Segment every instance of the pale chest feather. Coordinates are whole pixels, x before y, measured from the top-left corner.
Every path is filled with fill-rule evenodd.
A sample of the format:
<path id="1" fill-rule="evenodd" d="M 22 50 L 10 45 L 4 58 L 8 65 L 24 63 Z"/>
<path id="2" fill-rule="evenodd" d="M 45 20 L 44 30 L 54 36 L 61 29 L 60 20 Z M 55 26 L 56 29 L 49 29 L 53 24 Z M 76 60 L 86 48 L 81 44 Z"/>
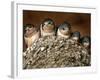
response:
<path id="1" fill-rule="evenodd" d="M 55 35 L 55 31 L 54 30 L 51 32 L 45 32 L 42 30 L 42 26 L 41 28 L 41 36 L 54 36 Z"/>
<path id="2" fill-rule="evenodd" d="M 39 39 L 39 32 L 37 32 L 37 33 L 33 35 L 30 37 L 24 37 L 25 41 L 25 42 L 29 48 L 31 46 L 33 42 Z"/>
<path id="3" fill-rule="evenodd" d="M 49 32 L 47 33 L 43 31 L 41 32 L 41 36 L 54 36 L 55 34 L 55 32 L 54 31 L 50 33 Z"/>

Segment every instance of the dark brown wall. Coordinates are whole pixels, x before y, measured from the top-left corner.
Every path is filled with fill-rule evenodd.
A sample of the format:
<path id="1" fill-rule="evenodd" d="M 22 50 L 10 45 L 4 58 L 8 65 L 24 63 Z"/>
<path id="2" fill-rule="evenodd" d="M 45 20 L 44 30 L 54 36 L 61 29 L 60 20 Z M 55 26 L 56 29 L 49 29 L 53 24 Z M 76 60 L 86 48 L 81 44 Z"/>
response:
<path id="1" fill-rule="evenodd" d="M 62 12 L 53 12 L 39 11 L 32 11 L 24 10 L 23 13 L 23 25 L 28 24 L 33 24 L 37 27 L 39 27 L 42 22 L 45 18 L 50 18 L 54 20 L 56 26 L 57 26 L 65 21 L 68 21 L 72 26 L 72 31 L 79 31 L 81 34 L 81 36 L 85 36 L 86 35 L 90 36 L 90 31 L 91 33 L 90 29 L 91 31 L 90 27 L 91 25 L 90 24 L 91 18 L 90 20 L 91 16 L 92 15 L 85 13 L 70 13 L 64 12 L 66 13 Z"/>

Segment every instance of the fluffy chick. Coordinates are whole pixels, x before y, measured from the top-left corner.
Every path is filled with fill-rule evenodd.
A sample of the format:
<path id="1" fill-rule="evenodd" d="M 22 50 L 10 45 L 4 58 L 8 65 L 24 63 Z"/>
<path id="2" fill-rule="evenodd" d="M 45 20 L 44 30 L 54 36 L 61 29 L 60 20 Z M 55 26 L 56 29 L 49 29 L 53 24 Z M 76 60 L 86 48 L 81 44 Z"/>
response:
<path id="1" fill-rule="evenodd" d="M 34 25 L 30 24 L 26 24 L 24 28 L 25 28 L 25 30 L 24 39 L 27 46 L 28 47 L 29 47 L 33 44 L 32 43 L 39 39 L 40 35 L 40 32 Z"/>
<path id="2" fill-rule="evenodd" d="M 48 18 L 46 19 L 42 22 L 42 23 L 40 27 L 41 33 L 41 35 L 42 37 L 47 36 L 54 36 L 55 34 L 55 25 L 53 20 L 49 18 Z"/>
<path id="3" fill-rule="evenodd" d="M 57 32 L 57 36 L 63 37 L 67 39 L 71 36 L 71 25 L 67 22 L 65 22 L 61 24 L 58 28 Z"/>

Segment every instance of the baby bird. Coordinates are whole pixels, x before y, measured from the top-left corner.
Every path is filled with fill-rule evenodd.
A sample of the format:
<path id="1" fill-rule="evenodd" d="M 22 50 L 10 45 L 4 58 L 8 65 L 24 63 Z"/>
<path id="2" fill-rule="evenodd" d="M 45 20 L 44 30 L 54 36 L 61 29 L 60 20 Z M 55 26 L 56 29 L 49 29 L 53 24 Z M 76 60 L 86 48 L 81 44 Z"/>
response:
<path id="1" fill-rule="evenodd" d="M 80 32 L 76 31 L 77 32 L 73 32 L 72 35 L 72 40 L 74 40 L 76 44 L 77 43 L 80 41 Z"/>
<path id="2" fill-rule="evenodd" d="M 90 37 L 86 36 L 82 38 L 82 44 L 85 48 L 89 48 L 90 46 Z"/>
<path id="3" fill-rule="evenodd" d="M 31 46 L 34 41 L 38 40 L 40 36 L 40 32 L 39 31 L 34 25 L 30 24 L 26 24 L 25 29 L 24 39 L 26 44 L 28 48 Z"/>
<path id="4" fill-rule="evenodd" d="M 41 34 L 42 37 L 47 36 L 54 36 L 55 34 L 55 25 L 53 20 L 49 18 L 48 18 L 44 20 L 40 26 Z"/>
<path id="5" fill-rule="evenodd" d="M 58 28 L 57 33 L 58 38 L 59 37 L 63 37 L 67 39 L 71 36 L 71 25 L 67 22 L 62 23 Z"/>

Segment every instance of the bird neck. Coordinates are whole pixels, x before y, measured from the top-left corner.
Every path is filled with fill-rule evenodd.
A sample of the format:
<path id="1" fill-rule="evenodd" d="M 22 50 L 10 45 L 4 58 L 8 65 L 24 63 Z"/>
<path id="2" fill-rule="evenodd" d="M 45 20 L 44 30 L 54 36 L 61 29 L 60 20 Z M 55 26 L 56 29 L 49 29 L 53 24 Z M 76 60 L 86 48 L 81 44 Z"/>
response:
<path id="1" fill-rule="evenodd" d="M 29 38 L 36 34 L 37 34 L 38 31 L 35 31 L 30 34 L 25 34 L 25 37 Z"/>

